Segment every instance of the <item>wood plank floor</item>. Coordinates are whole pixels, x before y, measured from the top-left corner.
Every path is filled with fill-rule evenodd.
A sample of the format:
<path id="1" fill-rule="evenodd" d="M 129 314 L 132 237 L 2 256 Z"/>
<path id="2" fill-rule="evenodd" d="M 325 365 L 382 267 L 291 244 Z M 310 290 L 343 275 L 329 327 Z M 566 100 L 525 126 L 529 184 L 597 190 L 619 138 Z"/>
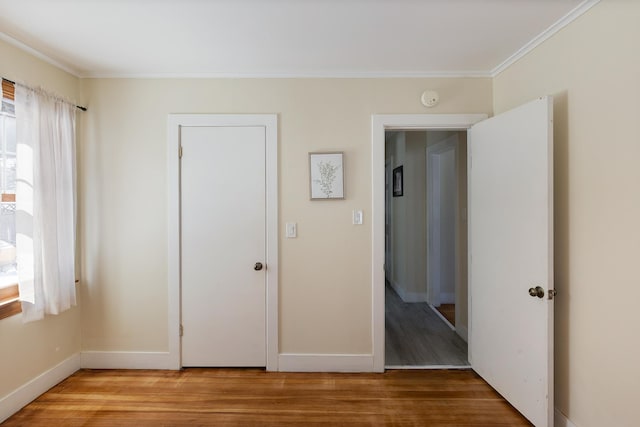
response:
<path id="1" fill-rule="evenodd" d="M 435 365 L 468 366 L 467 353 L 467 343 L 441 319 L 427 303 L 405 303 L 388 284 L 385 291 L 385 365 L 390 366 L 431 366 Z"/>
<path id="2" fill-rule="evenodd" d="M 441 304 L 440 306 L 436 308 L 440 314 L 442 314 L 454 327 L 455 325 L 455 304 Z"/>
<path id="3" fill-rule="evenodd" d="M 191 368 L 180 371 L 81 370 L 56 386 L 6 421 L 1 426 L 58 427 L 190 426 L 306 426 L 310 425 L 351 426 L 527 426 L 532 425 L 471 370 L 394 370 L 381 374 L 278 373 L 255 369 L 211 369 Z"/>

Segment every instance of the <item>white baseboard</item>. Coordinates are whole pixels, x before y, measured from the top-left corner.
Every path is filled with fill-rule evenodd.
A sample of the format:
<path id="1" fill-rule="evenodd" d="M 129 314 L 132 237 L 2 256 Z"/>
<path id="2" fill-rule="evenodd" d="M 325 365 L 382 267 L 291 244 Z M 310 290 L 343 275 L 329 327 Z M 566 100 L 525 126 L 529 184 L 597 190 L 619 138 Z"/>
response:
<path id="1" fill-rule="evenodd" d="M 98 351 L 83 351 L 80 355 L 80 367 L 90 369 L 156 369 L 167 370 L 176 369 L 175 364 L 169 352 L 120 352 Z"/>
<path id="2" fill-rule="evenodd" d="M 573 423 L 563 414 L 556 408 L 555 407 L 554 422 L 555 427 L 578 427 Z"/>
<path id="3" fill-rule="evenodd" d="M 373 359 L 373 355 L 369 354 L 285 354 L 279 354 L 278 370 L 284 372 L 374 372 Z"/>
<path id="4" fill-rule="evenodd" d="M 426 292 L 413 292 L 405 291 L 403 287 L 399 284 L 395 282 L 390 282 L 391 285 L 403 302 L 407 303 L 422 302 L 427 301 L 427 296 Z"/>
<path id="5" fill-rule="evenodd" d="M 449 293 L 441 292 L 440 295 L 440 303 L 443 304 L 455 304 L 455 294 L 453 293 Z"/>
<path id="6" fill-rule="evenodd" d="M 37 398 L 42 394 L 68 377 L 80 369 L 80 354 L 75 354 L 57 365 L 28 382 L 12 392 L 0 399 L 0 423 L 1 423 Z"/>

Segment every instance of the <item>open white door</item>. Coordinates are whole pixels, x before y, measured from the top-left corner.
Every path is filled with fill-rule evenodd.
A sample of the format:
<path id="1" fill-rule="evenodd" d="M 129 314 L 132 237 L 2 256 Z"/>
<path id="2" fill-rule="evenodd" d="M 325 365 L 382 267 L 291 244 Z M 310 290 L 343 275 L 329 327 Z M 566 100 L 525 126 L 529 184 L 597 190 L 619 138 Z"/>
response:
<path id="1" fill-rule="evenodd" d="M 469 131 L 468 157 L 469 209 L 469 255 L 470 323 L 469 356 L 472 368 L 489 383 L 537 427 L 553 427 L 553 300 L 548 298 L 553 287 L 553 174 L 552 97 L 544 97 L 474 125 Z M 541 288 L 541 297 L 535 296 L 537 286 Z"/>

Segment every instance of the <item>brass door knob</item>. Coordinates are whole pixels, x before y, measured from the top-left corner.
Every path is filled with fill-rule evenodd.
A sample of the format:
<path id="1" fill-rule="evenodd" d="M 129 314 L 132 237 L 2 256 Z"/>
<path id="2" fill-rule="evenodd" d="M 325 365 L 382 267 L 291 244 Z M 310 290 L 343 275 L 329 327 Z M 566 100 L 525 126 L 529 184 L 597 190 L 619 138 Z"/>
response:
<path id="1" fill-rule="evenodd" d="M 254 270 L 257 271 L 259 271 L 263 269 L 263 264 L 260 262 L 256 262 L 254 266 Z"/>

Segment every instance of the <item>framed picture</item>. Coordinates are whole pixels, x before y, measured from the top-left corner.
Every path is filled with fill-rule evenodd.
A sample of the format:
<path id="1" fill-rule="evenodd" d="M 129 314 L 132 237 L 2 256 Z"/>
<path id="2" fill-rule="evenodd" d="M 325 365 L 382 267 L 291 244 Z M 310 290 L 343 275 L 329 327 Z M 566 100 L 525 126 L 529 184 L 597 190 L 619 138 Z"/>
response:
<path id="1" fill-rule="evenodd" d="M 343 156 L 343 152 L 326 152 L 324 153 L 309 153 L 310 187 L 311 200 L 338 199 L 344 199 L 344 185 Z"/>
<path id="2" fill-rule="evenodd" d="M 398 197 L 403 196 L 403 166 L 399 166 L 393 169 L 393 197 Z"/>

